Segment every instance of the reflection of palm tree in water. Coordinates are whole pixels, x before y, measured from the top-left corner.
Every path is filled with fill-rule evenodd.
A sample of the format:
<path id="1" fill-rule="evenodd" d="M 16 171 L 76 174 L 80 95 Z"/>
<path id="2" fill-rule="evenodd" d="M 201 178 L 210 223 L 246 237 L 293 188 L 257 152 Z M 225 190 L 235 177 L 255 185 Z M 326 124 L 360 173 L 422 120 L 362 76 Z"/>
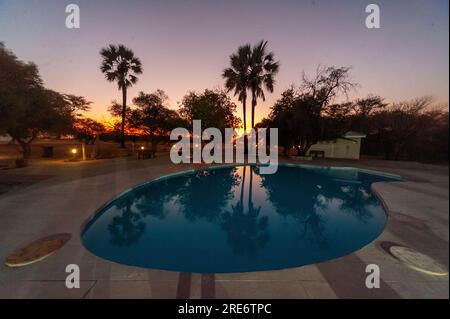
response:
<path id="1" fill-rule="evenodd" d="M 301 240 L 310 240 L 318 245 L 322 249 L 328 249 L 328 239 L 324 231 L 324 224 L 325 222 L 322 216 L 318 215 L 316 211 L 316 206 L 314 209 L 309 211 L 305 214 L 300 214 L 306 217 L 302 218 L 298 215 L 294 216 L 299 223 L 303 225 L 303 229 L 301 233 L 298 238 Z M 308 230 L 310 230 L 312 236 L 308 237 Z M 316 205 L 320 207 L 320 204 Z"/>
<path id="2" fill-rule="evenodd" d="M 350 178 L 343 179 L 340 175 L 339 179 L 332 173 L 314 171 L 305 169 L 300 171 L 296 177 L 287 175 L 294 174 L 289 170 L 281 170 L 275 174 L 262 176 L 261 186 L 266 189 L 269 200 L 280 215 L 292 217 L 300 226 L 299 239 L 314 242 L 320 247 L 326 248 L 330 241 L 331 229 L 326 227 L 328 221 L 336 209 L 348 214 L 363 223 L 368 223 L 373 216 L 369 206 L 377 204 L 377 199 L 369 192 L 371 183 L 378 180 Z M 298 196 L 297 202 L 292 200 L 292 196 Z"/>
<path id="3" fill-rule="evenodd" d="M 166 217 L 164 210 L 164 203 L 176 195 L 177 188 L 161 193 L 160 187 L 155 187 L 151 185 L 147 187 L 134 189 L 131 196 L 124 197 L 116 201 L 115 206 L 120 212 L 120 215 L 113 217 L 111 223 L 107 226 L 111 236 L 111 243 L 118 246 L 129 246 L 138 242 L 139 238 L 145 233 L 145 222 L 141 219 L 151 216 L 155 218 L 162 219 Z M 137 210 L 133 211 L 132 206 Z"/>
<path id="4" fill-rule="evenodd" d="M 249 166 L 250 172 L 248 204 L 248 209 L 247 214 L 244 210 L 244 198 L 246 174 L 247 166 L 243 166 L 243 174 L 239 200 L 237 204 L 232 206 L 232 212 L 227 211 L 222 214 L 222 229 L 227 233 L 228 241 L 235 253 L 241 255 L 255 256 L 260 248 L 264 247 L 269 240 L 268 227 L 268 220 L 267 216 L 259 217 L 261 207 L 255 208 L 253 202 L 253 169 Z"/>
<path id="5" fill-rule="evenodd" d="M 165 181 L 166 187 L 157 184 L 135 189 L 130 196 L 127 196 L 116 201 L 115 206 L 119 211 L 118 215 L 114 217 L 108 227 L 111 237 L 111 243 L 120 246 L 129 246 L 137 242 L 145 231 L 145 222 L 141 219 L 151 217 L 156 218 L 161 220 L 166 218 L 168 212 L 165 208 L 165 205 L 173 203 L 180 204 L 181 210 L 187 220 L 194 221 L 203 219 L 211 222 L 220 217 L 221 213 L 227 202 L 232 196 L 232 190 L 234 186 L 238 185 L 238 175 L 235 168 L 229 170 L 203 171 L 195 174 L 187 179 L 173 179 Z M 210 190 L 206 199 L 204 189 Z"/>
<path id="6" fill-rule="evenodd" d="M 281 170 L 275 174 L 262 175 L 261 186 L 266 189 L 268 198 L 278 214 L 284 216 L 293 218 L 299 226 L 299 233 L 297 238 L 301 240 L 306 240 L 316 244 L 322 249 L 328 248 L 328 239 L 325 230 L 326 221 L 322 215 L 318 214 L 318 210 L 327 208 L 328 202 L 320 200 L 322 192 L 322 189 L 309 185 L 301 186 L 305 181 L 312 180 L 313 177 L 317 178 L 307 171 L 300 172 L 299 178 L 294 178 L 290 176 L 293 172 L 289 170 Z M 292 200 L 293 196 L 298 196 L 298 201 Z M 295 192 L 301 192 L 301 197 Z"/>
<path id="7" fill-rule="evenodd" d="M 181 182 L 173 180 L 170 187 L 161 188 L 161 185 L 156 184 L 145 187 L 141 189 L 136 189 L 133 194 L 135 206 L 143 218 L 149 217 L 153 217 L 161 220 L 166 218 L 167 213 L 165 210 L 165 204 L 170 203 L 178 194 L 179 190 L 181 186 Z"/>
<path id="8" fill-rule="evenodd" d="M 123 200 L 121 200 L 116 203 L 116 207 L 121 210 L 121 214 L 113 218 L 111 223 L 108 225 L 108 229 L 111 235 L 111 239 L 110 240 L 111 244 L 119 246 L 129 246 L 137 242 L 142 235 L 145 231 L 145 223 L 141 220 L 142 216 L 138 213 L 133 212 L 131 206 L 133 203 L 132 199 L 126 198 Z"/>
<path id="9" fill-rule="evenodd" d="M 369 208 L 369 206 L 377 204 L 377 198 L 366 190 L 370 189 L 370 184 L 368 185 L 350 185 L 346 186 L 344 190 L 339 193 L 339 197 L 342 201 L 340 208 L 347 213 L 355 217 L 363 223 L 367 224 L 374 217 L 372 212 Z"/>
<path id="10" fill-rule="evenodd" d="M 187 220 L 194 222 L 200 220 L 204 220 L 209 222 L 213 222 L 220 217 L 223 210 L 227 205 L 228 201 L 232 199 L 233 194 L 232 189 L 239 184 L 239 178 L 236 167 L 229 169 L 207 170 L 197 172 L 192 176 L 179 187 L 177 191 L 177 201 L 181 208 L 181 210 Z"/>

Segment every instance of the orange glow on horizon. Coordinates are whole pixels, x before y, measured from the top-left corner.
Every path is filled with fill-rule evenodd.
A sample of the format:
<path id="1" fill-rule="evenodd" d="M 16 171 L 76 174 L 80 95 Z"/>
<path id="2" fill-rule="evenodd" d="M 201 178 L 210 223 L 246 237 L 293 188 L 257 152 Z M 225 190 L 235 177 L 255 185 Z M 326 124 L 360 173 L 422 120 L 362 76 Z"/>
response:
<path id="1" fill-rule="evenodd" d="M 84 112 L 84 118 L 90 118 L 104 125 L 106 132 L 110 133 L 110 132 L 114 131 L 114 127 L 122 120 L 113 116 L 106 112 L 104 113 L 100 113 L 93 111 Z M 132 135 L 143 136 L 148 135 L 143 129 L 139 129 L 126 127 L 125 130 L 127 135 Z M 255 124 L 258 124 L 266 115 L 256 113 L 255 116 Z M 244 135 L 244 129 L 242 124 L 241 127 L 235 129 L 238 136 L 239 137 Z M 249 132 L 251 128 L 251 124 L 247 119 L 247 132 Z M 242 117 L 237 114 L 234 115 L 238 117 L 243 121 Z M 238 107 L 238 111 L 235 113 L 239 113 L 240 109 Z M 175 110 L 177 109 L 171 108 Z"/>

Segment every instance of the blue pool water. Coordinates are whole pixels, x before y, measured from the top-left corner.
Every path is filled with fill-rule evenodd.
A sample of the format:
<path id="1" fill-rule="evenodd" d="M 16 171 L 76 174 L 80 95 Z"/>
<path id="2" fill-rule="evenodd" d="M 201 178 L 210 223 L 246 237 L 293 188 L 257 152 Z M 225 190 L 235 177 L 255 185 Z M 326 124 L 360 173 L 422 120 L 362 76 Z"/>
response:
<path id="1" fill-rule="evenodd" d="M 82 233 L 82 240 L 86 248 L 98 256 L 119 263 L 136 266 L 185 272 L 214 273 L 244 272 L 288 268 L 314 263 L 346 255 L 368 244 L 380 235 L 386 222 L 386 214 L 379 200 L 370 191 L 371 183 L 395 179 L 349 168 L 337 168 L 280 166 L 274 175 L 259 175 L 258 166 L 242 166 L 208 169 L 169 176 L 137 187 L 125 193 L 107 205 L 89 221 Z"/>

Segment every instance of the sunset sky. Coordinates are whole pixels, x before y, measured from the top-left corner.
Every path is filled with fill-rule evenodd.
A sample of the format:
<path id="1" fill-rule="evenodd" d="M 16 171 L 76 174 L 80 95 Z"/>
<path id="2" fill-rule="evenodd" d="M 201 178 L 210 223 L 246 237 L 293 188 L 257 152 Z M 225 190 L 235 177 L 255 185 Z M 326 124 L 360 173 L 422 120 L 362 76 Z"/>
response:
<path id="1" fill-rule="evenodd" d="M 100 119 L 107 116 L 107 107 L 113 99 L 121 99 L 116 84 L 107 82 L 99 69 L 101 60 L 99 50 L 109 44 L 124 44 L 133 50 L 143 63 L 144 72 L 139 81 L 130 91 L 129 97 L 135 96 L 138 91 L 152 92 L 160 87 L 169 95 L 171 107 L 176 108 L 178 102 L 188 91 L 222 87 L 224 82 L 220 75 L 229 62 L 229 56 L 239 45 L 249 42 L 253 44 L 262 39 L 268 40 L 269 47 L 281 64 L 274 94 L 267 94 L 266 102 L 259 101 L 257 120 L 266 115 L 271 105 L 290 84 L 300 84 L 302 70 L 311 75 L 319 65 L 351 66 L 353 79 L 361 85 L 351 97 L 362 97 L 370 93 L 383 96 L 390 102 L 426 95 L 432 95 L 437 102 L 448 103 L 449 67 L 448 0 L 434 1 L 389 0 L 385 1 L 333 1 L 313 0 L 297 1 L 233 0 L 134 1 L 78 0 L 65 1 L 59 0 L 0 0 L 0 40 L 22 60 L 36 62 L 47 87 L 61 92 L 82 95 L 94 103 L 90 116 Z M 376 2 L 381 8 L 381 29 L 367 29 L 365 25 L 365 5 Z M 71 3 L 79 4 L 81 12 L 81 29 L 67 29 L 65 25 L 65 6 Z M 238 115 L 243 113 L 239 104 Z"/>

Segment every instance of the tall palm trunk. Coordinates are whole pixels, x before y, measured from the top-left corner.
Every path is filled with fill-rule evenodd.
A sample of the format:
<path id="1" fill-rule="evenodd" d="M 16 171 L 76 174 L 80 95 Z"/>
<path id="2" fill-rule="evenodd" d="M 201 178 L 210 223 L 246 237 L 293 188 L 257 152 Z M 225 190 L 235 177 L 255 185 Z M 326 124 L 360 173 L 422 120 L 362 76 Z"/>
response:
<path id="1" fill-rule="evenodd" d="M 252 105 L 251 122 L 251 128 L 254 128 L 254 124 L 255 108 L 257 103 L 256 98 L 256 94 L 254 90 L 252 90 Z"/>
<path id="2" fill-rule="evenodd" d="M 254 121 L 255 117 L 255 110 L 257 103 L 257 99 L 256 94 L 254 90 L 252 90 L 252 109 L 251 128 L 255 130 L 254 135 L 255 133 L 256 149 L 258 149 L 258 129 L 255 129 L 255 125 Z"/>
<path id="3" fill-rule="evenodd" d="M 253 175 L 252 166 L 249 167 L 250 173 L 249 189 L 248 202 L 248 212 L 251 212 L 253 209 L 253 202 L 252 193 Z"/>
<path id="4" fill-rule="evenodd" d="M 123 99 L 122 114 L 121 133 L 121 148 L 125 148 L 125 131 L 124 133 L 125 127 L 126 108 L 126 100 L 127 94 L 126 87 L 123 87 L 122 90 Z"/>
<path id="5" fill-rule="evenodd" d="M 247 95 L 245 95 L 242 102 L 243 106 L 243 118 L 244 124 L 243 122 L 244 130 L 244 154 L 248 154 L 248 138 L 247 134 L 246 117 L 246 105 Z"/>
<path id="6" fill-rule="evenodd" d="M 247 97 L 246 94 L 243 98 L 242 102 L 243 106 L 243 123 L 244 131 L 245 133 L 247 128 L 246 125 L 246 101 Z"/>

